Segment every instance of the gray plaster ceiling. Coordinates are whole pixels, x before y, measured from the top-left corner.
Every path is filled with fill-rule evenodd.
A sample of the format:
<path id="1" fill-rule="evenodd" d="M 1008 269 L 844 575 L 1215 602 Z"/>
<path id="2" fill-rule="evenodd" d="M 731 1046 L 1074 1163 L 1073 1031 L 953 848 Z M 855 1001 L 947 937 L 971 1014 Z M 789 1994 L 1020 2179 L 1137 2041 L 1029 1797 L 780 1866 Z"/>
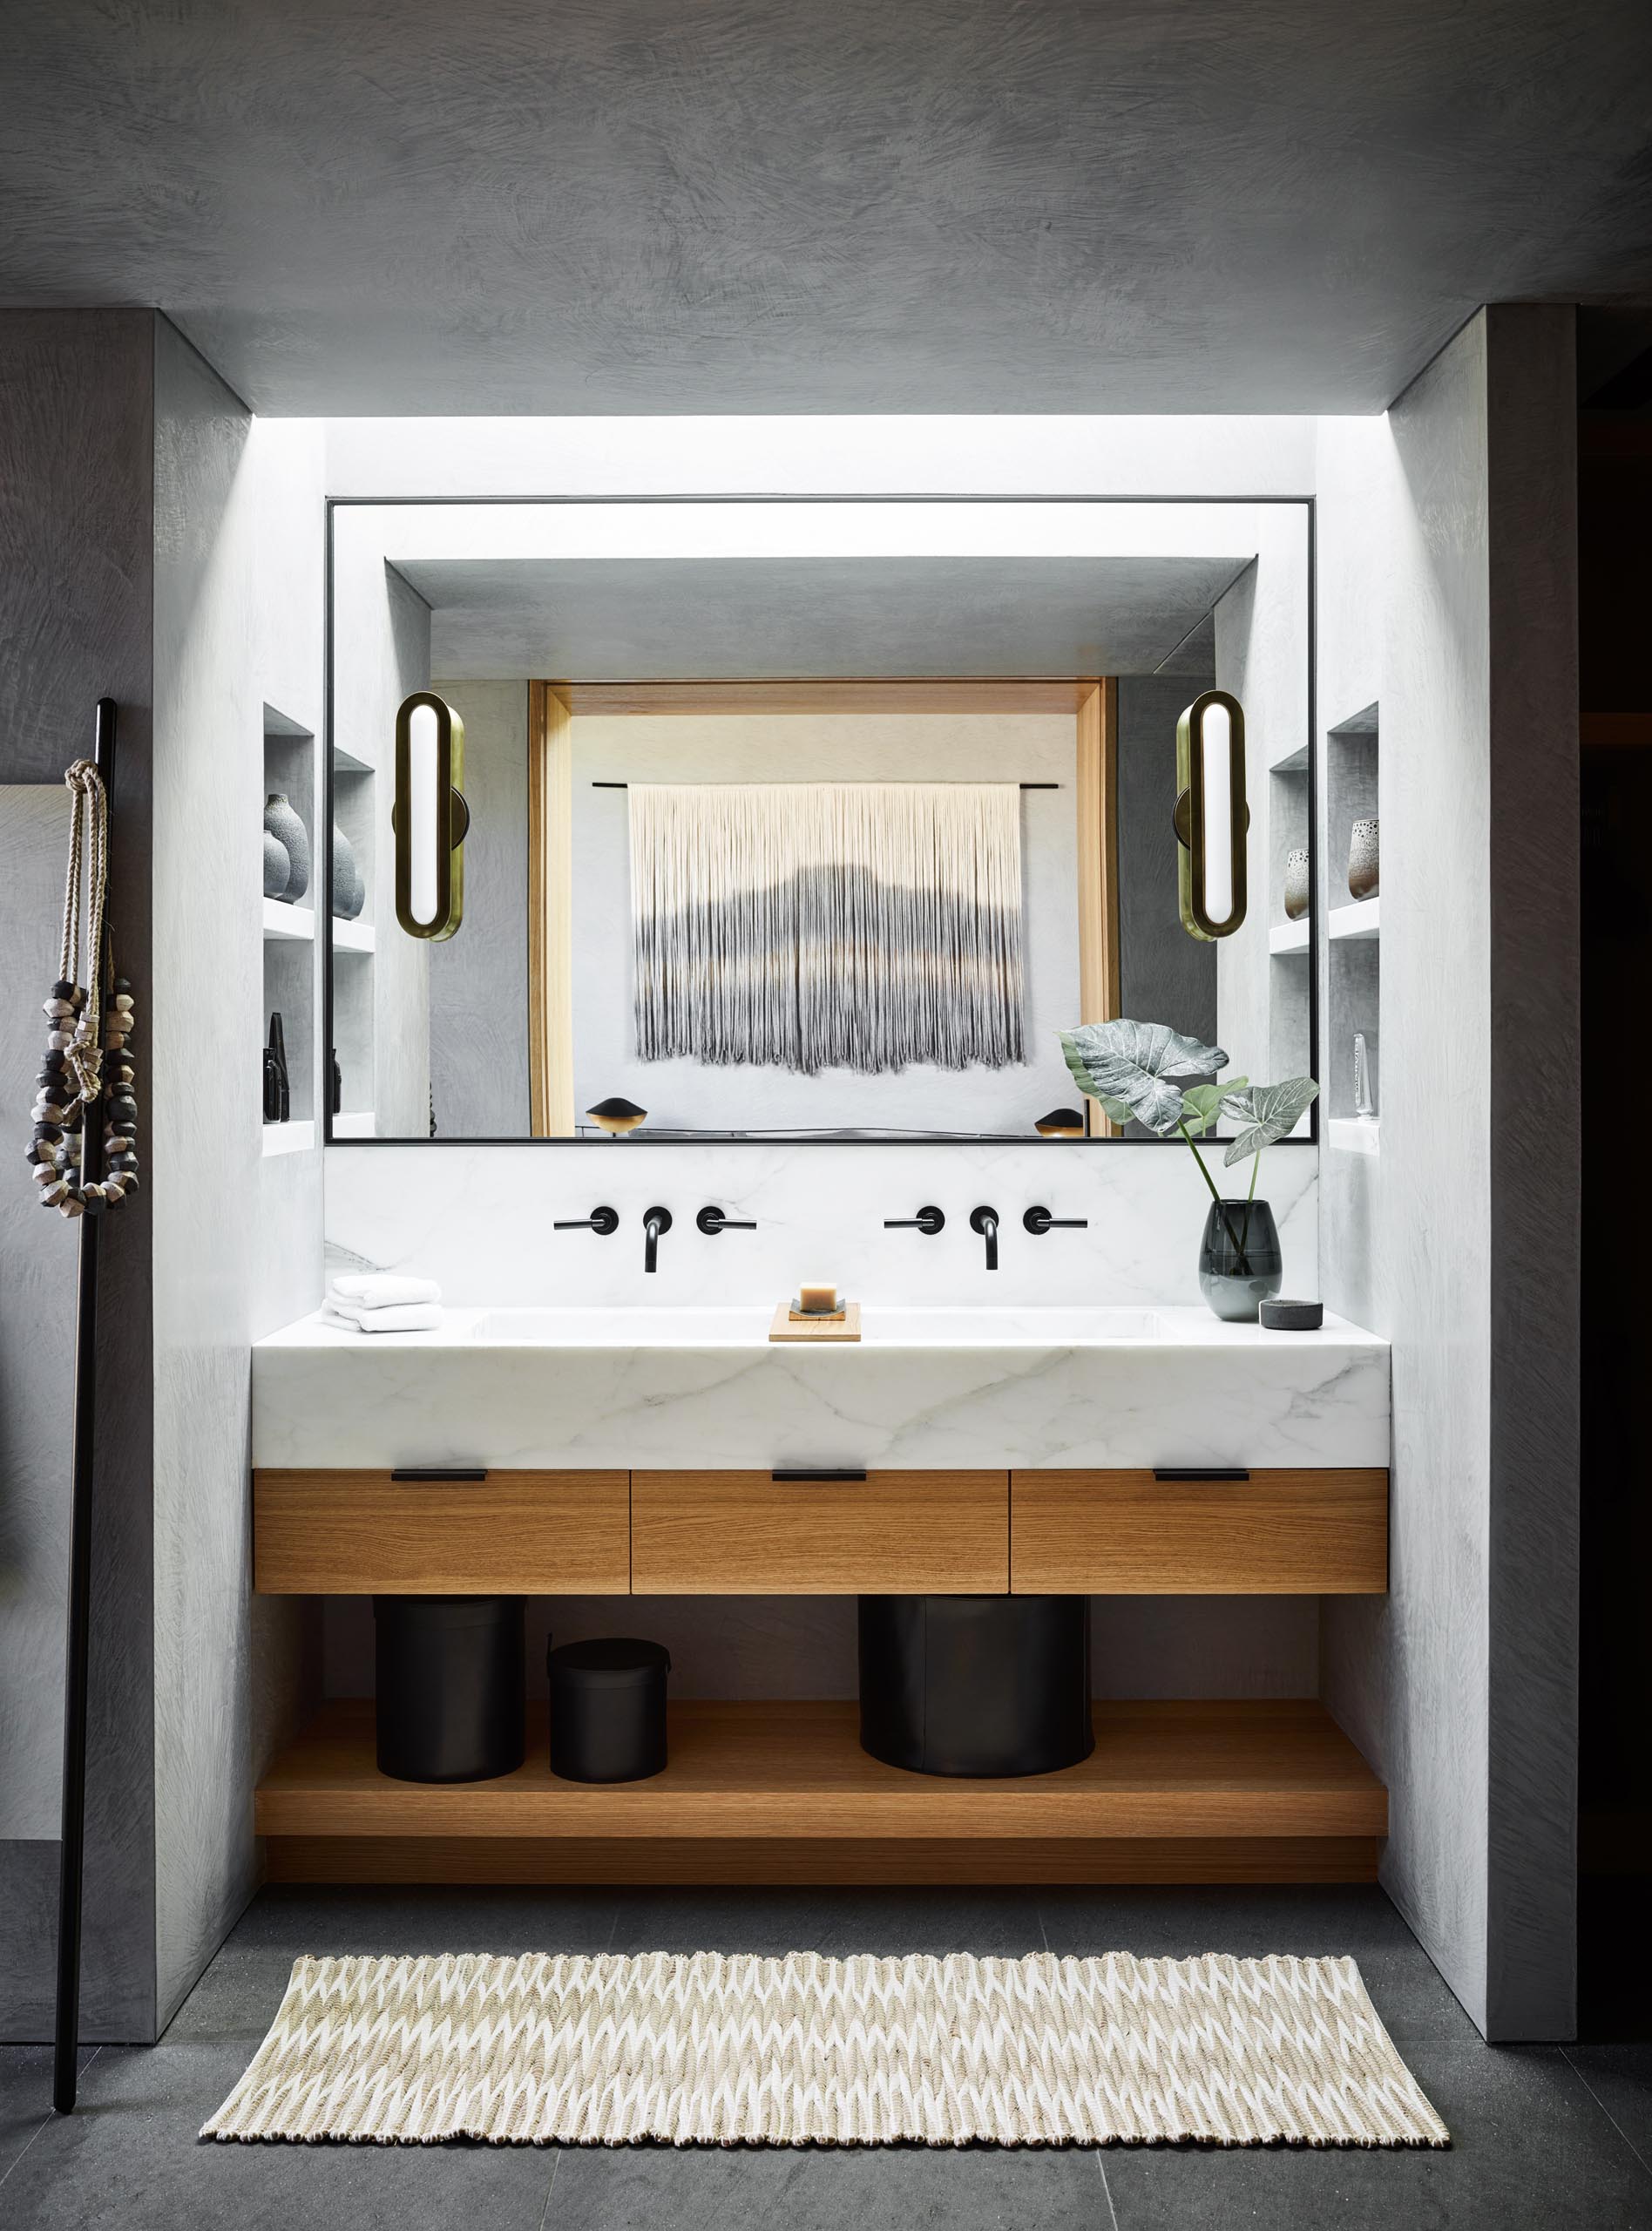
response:
<path id="1" fill-rule="evenodd" d="M 1245 566 L 1231 556 L 1044 559 L 866 557 L 663 560 L 397 560 L 397 569 L 432 607 L 431 671 L 454 680 L 538 675 L 583 680 L 841 678 L 846 676 L 1038 676 L 1150 673 L 1190 645 L 1210 663 L 1202 627 L 1214 603 Z"/>
<path id="2" fill-rule="evenodd" d="M 160 306 L 258 410 L 273 413 L 1364 411 L 1383 408 L 1482 300 L 1652 297 L 1652 11 L 1642 0 L 10 0 L 4 9 L 0 299 L 13 304 Z"/>

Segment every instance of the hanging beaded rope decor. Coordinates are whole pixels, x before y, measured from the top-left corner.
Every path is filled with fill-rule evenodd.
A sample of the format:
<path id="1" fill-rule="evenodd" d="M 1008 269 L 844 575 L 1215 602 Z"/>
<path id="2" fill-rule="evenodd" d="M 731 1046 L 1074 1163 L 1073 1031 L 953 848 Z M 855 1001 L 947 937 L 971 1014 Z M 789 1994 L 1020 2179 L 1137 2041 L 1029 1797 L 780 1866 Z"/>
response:
<path id="1" fill-rule="evenodd" d="M 90 760 L 75 762 L 64 776 L 72 801 L 59 974 L 44 1007 L 49 1021 L 47 1048 L 37 1082 L 32 1139 L 25 1150 L 44 1203 L 70 1217 L 113 1208 L 139 1188 L 133 1064 L 127 1048 L 136 1016 L 130 984 L 112 973 L 112 948 L 105 918 L 107 875 L 107 802 L 102 778 Z M 83 1183 L 85 1127 L 104 1099 L 103 1177 L 91 1183 Z"/>

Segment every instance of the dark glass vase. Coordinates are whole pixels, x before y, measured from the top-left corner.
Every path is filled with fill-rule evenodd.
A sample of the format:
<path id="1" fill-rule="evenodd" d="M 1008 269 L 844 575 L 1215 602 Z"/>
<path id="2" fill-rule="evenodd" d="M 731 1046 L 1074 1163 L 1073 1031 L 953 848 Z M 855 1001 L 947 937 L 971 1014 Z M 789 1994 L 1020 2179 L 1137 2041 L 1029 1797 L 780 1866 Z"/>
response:
<path id="1" fill-rule="evenodd" d="M 1232 1322 L 1256 1322 L 1261 1301 L 1277 1293 L 1283 1282 L 1283 1260 L 1278 1234 L 1270 1205 L 1265 1201 L 1233 1200 L 1211 1204 L 1204 1230 L 1199 1260 L 1200 1285 L 1207 1303 L 1219 1318 Z"/>

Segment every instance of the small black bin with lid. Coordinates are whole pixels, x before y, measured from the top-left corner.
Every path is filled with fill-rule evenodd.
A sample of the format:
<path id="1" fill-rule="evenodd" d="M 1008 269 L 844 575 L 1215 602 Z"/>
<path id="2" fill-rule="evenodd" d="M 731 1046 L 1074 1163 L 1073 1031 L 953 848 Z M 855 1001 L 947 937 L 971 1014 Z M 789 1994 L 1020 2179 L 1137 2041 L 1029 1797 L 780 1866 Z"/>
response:
<path id="1" fill-rule="evenodd" d="M 960 1777 L 1004 1777 L 1047 1773 L 1077 1764 L 1093 1749 L 1090 1692 L 1089 1606 L 1084 1596 L 934 1595 L 859 1597 L 859 1678 L 862 1748 L 884 1762 L 917 1773 Z"/>
<path id="2" fill-rule="evenodd" d="M 380 1772 L 393 1778 L 417 1782 L 460 1782 L 501 1776 L 519 1769 L 525 1755 L 525 1665 L 522 1597 L 378 1595 L 374 1597 L 377 1764 Z"/>
<path id="3" fill-rule="evenodd" d="M 666 1688 L 671 1658 L 663 1644 L 633 1638 L 606 1638 L 546 1648 L 551 1692 L 550 1763 L 552 1773 L 564 1779 L 586 1783 L 613 1783 L 644 1779 L 661 1772 L 667 1765 Z"/>

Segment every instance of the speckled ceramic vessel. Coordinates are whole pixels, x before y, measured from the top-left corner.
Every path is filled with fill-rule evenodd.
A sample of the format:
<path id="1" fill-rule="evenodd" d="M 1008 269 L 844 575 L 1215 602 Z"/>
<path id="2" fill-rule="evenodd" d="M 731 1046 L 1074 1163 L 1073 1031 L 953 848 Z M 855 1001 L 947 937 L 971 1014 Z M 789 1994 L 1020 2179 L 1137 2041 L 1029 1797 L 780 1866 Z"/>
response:
<path id="1" fill-rule="evenodd" d="M 1354 821 L 1351 829 L 1348 874 L 1349 891 L 1355 900 L 1363 900 L 1379 893 L 1379 822 L 1376 817 Z"/>
<path id="2" fill-rule="evenodd" d="M 304 896 L 308 888 L 311 864 L 309 842 L 303 824 L 286 797 L 279 794 L 268 794 L 264 810 L 263 826 L 267 834 L 274 837 L 286 849 L 289 861 L 289 878 L 284 892 L 268 894 L 295 904 Z"/>
<path id="3" fill-rule="evenodd" d="M 284 899 L 291 875 L 290 858 L 285 846 L 279 838 L 266 829 L 263 835 L 263 895 L 267 898 Z"/>
<path id="4" fill-rule="evenodd" d="M 351 921 L 360 916 L 364 904 L 364 885 L 354 851 L 346 837 L 335 823 L 333 832 L 332 875 L 332 913 L 337 918 Z"/>
<path id="5" fill-rule="evenodd" d="M 1283 903 L 1286 918 L 1293 921 L 1302 919 L 1308 912 L 1310 898 L 1309 856 L 1306 849 L 1296 849 L 1287 852 L 1284 871 Z"/>

